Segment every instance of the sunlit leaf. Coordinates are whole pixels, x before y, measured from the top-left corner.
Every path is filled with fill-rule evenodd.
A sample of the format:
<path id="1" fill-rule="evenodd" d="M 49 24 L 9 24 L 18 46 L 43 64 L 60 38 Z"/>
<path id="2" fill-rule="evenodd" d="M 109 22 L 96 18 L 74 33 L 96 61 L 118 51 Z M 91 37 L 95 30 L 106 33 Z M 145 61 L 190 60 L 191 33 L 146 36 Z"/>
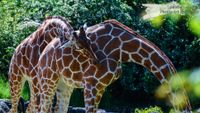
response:
<path id="1" fill-rule="evenodd" d="M 179 108 L 184 108 L 185 105 L 186 107 L 187 102 L 187 100 L 186 102 L 187 98 L 183 92 L 181 91 L 174 93 L 173 96 L 173 105 L 177 106 Z"/>
<path id="2" fill-rule="evenodd" d="M 188 23 L 189 27 L 189 28 L 193 33 L 199 37 L 200 37 L 200 15 L 196 15 L 194 16 L 190 19 Z"/>
<path id="3" fill-rule="evenodd" d="M 168 98 L 167 97 L 168 95 L 171 90 L 170 89 L 169 84 L 165 83 L 160 86 L 159 87 L 156 91 L 156 95 L 155 96 L 160 99 Z"/>
<path id="4" fill-rule="evenodd" d="M 164 21 L 164 17 L 165 16 L 162 15 L 158 16 L 154 18 L 150 21 L 152 26 L 156 28 L 160 28 Z"/>
<path id="5" fill-rule="evenodd" d="M 170 14 L 168 15 L 172 22 L 176 23 L 180 20 L 181 16 L 180 14 Z"/>
<path id="6" fill-rule="evenodd" d="M 200 98 L 200 83 L 195 85 L 193 90 L 195 95 L 196 96 Z"/>
<path id="7" fill-rule="evenodd" d="M 171 85 L 173 90 L 182 90 L 182 88 L 184 88 L 189 91 L 191 88 L 191 86 L 188 80 L 188 77 L 190 73 L 189 71 L 181 71 L 183 72 L 178 72 L 176 75 L 171 77 L 170 82 Z"/>
<path id="8" fill-rule="evenodd" d="M 193 92 L 195 95 L 196 96 L 200 98 L 200 69 L 195 69 L 197 70 L 194 70 L 191 74 L 189 79 L 190 83 L 191 84 L 193 88 Z"/>

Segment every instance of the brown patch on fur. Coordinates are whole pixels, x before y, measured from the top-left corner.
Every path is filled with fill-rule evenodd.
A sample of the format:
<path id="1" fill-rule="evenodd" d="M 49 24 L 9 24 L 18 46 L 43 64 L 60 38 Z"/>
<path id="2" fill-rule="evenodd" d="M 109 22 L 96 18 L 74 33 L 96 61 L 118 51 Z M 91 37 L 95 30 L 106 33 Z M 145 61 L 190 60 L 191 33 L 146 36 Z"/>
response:
<path id="1" fill-rule="evenodd" d="M 57 66 L 59 71 L 61 71 L 64 67 L 62 63 L 62 59 L 61 59 L 57 61 Z"/>
<path id="2" fill-rule="evenodd" d="M 90 94 L 90 90 L 85 89 L 84 92 L 84 96 L 85 98 L 89 98 L 93 96 Z"/>
<path id="3" fill-rule="evenodd" d="M 122 32 L 122 30 L 121 29 L 117 29 L 115 28 L 113 29 L 111 34 L 115 36 L 117 36 L 121 34 Z"/>
<path id="4" fill-rule="evenodd" d="M 72 80 L 78 81 L 82 81 L 82 79 L 83 77 L 81 72 L 77 72 L 79 73 L 74 73 L 72 78 L 74 79 Z"/>
<path id="5" fill-rule="evenodd" d="M 116 48 L 120 48 L 119 47 L 121 43 L 119 39 L 118 38 L 114 38 L 114 40 L 113 38 L 105 48 L 105 53 L 108 54 L 114 49 Z"/>
<path id="6" fill-rule="evenodd" d="M 100 35 L 108 34 L 111 30 L 111 26 L 110 25 L 106 25 L 105 28 L 99 29 L 97 32 L 97 36 L 102 36 Z"/>
<path id="7" fill-rule="evenodd" d="M 127 62 L 129 59 L 129 55 L 126 53 L 122 52 L 122 61 Z"/>
<path id="8" fill-rule="evenodd" d="M 42 67 L 42 68 L 46 66 L 47 61 L 48 60 L 44 58 L 46 58 L 45 54 L 44 57 L 43 55 L 40 61 L 40 65 L 39 63 L 40 67 Z"/>
<path id="9" fill-rule="evenodd" d="M 87 85 L 88 84 L 89 84 L 93 86 L 94 86 L 99 82 L 93 77 L 89 77 L 91 78 L 86 78 Z"/>
<path id="10" fill-rule="evenodd" d="M 41 53 L 47 45 L 47 44 L 44 40 L 43 42 L 40 46 L 40 47 Z"/>
<path id="11" fill-rule="evenodd" d="M 33 77 L 37 75 L 37 73 L 35 69 L 32 69 L 32 71 L 30 70 L 28 71 L 31 71 L 30 74 L 31 77 Z"/>
<path id="12" fill-rule="evenodd" d="M 106 84 L 108 85 L 111 81 L 113 77 L 113 74 L 109 73 L 107 74 L 101 79 L 100 80 L 101 83 Z"/>
<path id="13" fill-rule="evenodd" d="M 98 105 L 99 104 L 101 100 L 103 94 L 99 95 L 97 95 L 95 101 Z"/>
<path id="14" fill-rule="evenodd" d="M 106 58 L 106 56 L 102 51 L 98 51 L 97 53 L 96 51 L 96 55 L 98 59 L 102 59 Z"/>
<path id="15" fill-rule="evenodd" d="M 128 33 L 126 32 L 124 33 L 120 36 L 121 41 L 122 40 L 123 41 L 127 41 L 133 39 L 132 36 Z"/>
<path id="16" fill-rule="evenodd" d="M 151 65 L 152 65 L 150 61 L 149 60 L 145 60 L 144 62 L 144 66 L 150 70 L 151 70 Z"/>
<path id="17" fill-rule="evenodd" d="M 17 60 L 16 64 L 17 63 L 19 65 L 23 64 L 22 63 L 22 54 L 20 52 L 19 54 L 14 57 L 17 57 L 16 61 Z"/>
<path id="18" fill-rule="evenodd" d="M 112 82 L 113 82 L 119 78 L 122 73 L 122 69 L 120 68 L 119 70 L 118 68 L 115 74 L 114 79 Z"/>
<path id="19" fill-rule="evenodd" d="M 56 49 L 55 52 L 56 50 L 55 55 L 56 59 L 60 59 L 62 56 L 63 55 L 61 49 Z"/>
<path id="20" fill-rule="evenodd" d="M 140 45 L 140 42 L 137 40 L 131 40 L 130 42 L 124 43 L 123 42 L 122 50 L 129 52 L 135 52 L 139 49 Z"/>
<path id="21" fill-rule="evenodd" d="M 117 66 L 118 66 L 116 61 L 110 60 L 108 60 L 109 65 L 107 66 L 111 69 L 109 70 L 113 72 L 116 70 Z"/>
<path id="22" fill-rule="evenodd" d="M 152 66 L 151 70 L 154 71 L 156 71 L 157 70 L 155 66 Z"/>
<path id="23" fill-rule="evenodd" d="M 103 49 L 108 42 L 109 44 L 109 42 L 112 38 L 112 37 L 108 35 L 106 36 L 102 36 L 97 39 L 97 41 L 96 41 L 100 49 Z"/>
<path id="24" fill-rule="evenodd" d="M 23 67 L 28 68 L 29 66 L 29 61 L 24 55 L 22 58 L 22 63 Z M 23 70 L 24 73 L 25 69 L 24 68 L 20 69 Z"/>
<path id="25" fill-rule="evenodd" d="M 65 48 L 63 51 L 64 54 L 70 54 L 72 50 L 71 49 L 73 48 Z"/>
<path id="26" fill-rule="evenodd" d="M 114 58 L 117 62 L 119 60 L 120 56 L 120 50 L 118 49 L 114 51 L 112 51 L 112 53 L 107 57 L 110 58 Z"/>
<path id="27" fill-rule="evenodd" d="M 152 52 L 153 50 L 151 47 L 146 45 L 147 44 L 141 43 L 141 47 L 145 50 L 149 52 Z"/>
<path id="28" fill-rule="evenodd" d="M 78 61 L 80 62 L 84 62 L 87 58 L 85 56 L 81 55 L 78 56 Z"/>
<path id="29" fill-rule="evenodd" d="M 30 58 L 31 53 L 33 49 L 31 49 L 33 48 L 29 45 L 28 44 L 25 52 L 25 56 L 27 56 L 27 58 Z"/>
<path id="30" fill-rule="evenodd" d="M 81 65 L 83 70 L 84 72 L 85 70 L 85 68 L 86 70 L 89 65 L 89 64 L 90 63 L 86 62 Z"/>
<path id="31" fill-rule="evenodd" d="M 32 56 L 33 55 L 31 60 L 30 58 L 32 65 L 33 63 L 33 66 L 37 65 L 39 59 L 38 50 L 39 52 L 39 47 L 37 46 L 36 45 L 33 49 L 32 53 L 33 52 Z"/>
<path id="32" fill-rule="evenodd" d="M 62 73 L 64 77 L 65 76 L 67 78 L 71 78 L 72 74 L 72 72 L 68 69 L 64 69 Z"/>
<path id="33" fill-rule="evenodd" d="M 133 54 L 131 55 L 134 60 L 137 62 L 135 63 L 141 63 L 142 61 L 142 57 L 141 57 L 137 54 Z"/>
<path id="34" fill-rule="evenodd" d="M 52 80 L 54 81 L 58 81 L 59 76 L 57 74 L 53 74 Z"/>
<path id="35" fill-rule="evenodd" d="M 57 68 L 55 59 L 54 59 L 51 64 L 51 68 L 55 73 L 58 69 Z"/>
<path id="36" fill-rule="evenodd" d="M 167 68 L 165 68 L 160 71 L 164 74 L 162 75 L 165 75 L 165 78 L 168 79 L 169 79 L 170 75 L 170 71 L 169 68 L 165 67 Z"/>
<path id="37" fill-rule="evenodd" d="M 73 61 L 73 57 L 71 55 L 69 56 L 63 56 L 63 61 L 62 59 L 64 66 L 69 66 L 69 64 Z"/>
<path id="38" fill-rule="evenodd" d="M 94 66 L 90 66 L 89 68 L 84 75 L 87 77 L 88 76 L 93 76 L 96 70 L 96 67 Z"/>
<path id="39" fill-rule="evenodd" d="M 142 49 L 140 49 L 139 52 L 139 54 L 143 56 L 145 58 L 146 56 L 146 59 L 149 55 L 147 52 Z"/>
<path id="40" fill-rule="evenodd" d="M 104 88 L 103 84 L 99 83 L 96 85 L 96 87 L 99 91 L 100 90 Z"/>
<path id="41" fill-rule="evenodd" d="M 98 67 L 97 72 L 95 76 L 97 79 L 101 77 L 109 70 L 106 69 L 108 68 L 102 65 L 98 65 L 97 63 L 97 69 Z"/>
<path id="42" fill-rule="evenodd" d="M 95 45 L 97 44 L 91 44 L 91 48 L 92 48 L 94 52 L 98 50 L 97 46 Z"/>
<path id="43" fill-rule="evenodd" d="M 151 56 L 151 59 L 152 61 L 158 68 L 166 64 L 166 63 L 161 56 L 160 57 L 157 53 L 153 53 Z"/>
<path id="44" fill-rule="evenodd" d="M 80 69 L 80 65 L 78 61 L 77 60 L 73 60 L 72 65 L 71 63 L 70 69 L 73 71 L 79 71 Z"/>
<path id="45" fill-rule="evenodd" d="M 36 76 L 33 80 L 33 83 L 36 84 L 38 83 L 38 80 Z"/>
<path id="46" fill-rule="evenodd" d="M 97 94 L 97 91 L 94 87 L 92 90 L 92 94 L 95 95 Z"/>
<path id="47" fill-rule="evenodd" d="M 89 36 L 91 41 L 92 41 L 92 42 L 96 40 L 96 36 L 94 32 L 93 34 L 89 34 L 91 35 Z"/>
<path id="48" fill-rule="evenodd" d="M 159 73 L 155 73 L 155 74 L 159 81 L 161 81 L 163 79 L 162 75 L 158 72 Z"/>

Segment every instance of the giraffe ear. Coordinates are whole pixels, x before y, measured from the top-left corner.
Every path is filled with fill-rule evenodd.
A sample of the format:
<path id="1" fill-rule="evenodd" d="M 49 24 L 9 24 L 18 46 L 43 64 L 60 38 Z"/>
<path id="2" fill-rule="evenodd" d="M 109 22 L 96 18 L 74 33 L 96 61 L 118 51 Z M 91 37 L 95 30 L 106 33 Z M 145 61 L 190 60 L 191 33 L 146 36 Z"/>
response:
<path id="1" fill-rule="evenodd" d="M 86 22 L 83 26 L 83 28 L 86 32 L 87 28 L 87 24 Z"/>
<path id="2" fill-rule="evenodd" d="M 85 35 L 85 31 L 83 26 L 82 25 L 79 29 L 80 33 L 79 36 Z"/>

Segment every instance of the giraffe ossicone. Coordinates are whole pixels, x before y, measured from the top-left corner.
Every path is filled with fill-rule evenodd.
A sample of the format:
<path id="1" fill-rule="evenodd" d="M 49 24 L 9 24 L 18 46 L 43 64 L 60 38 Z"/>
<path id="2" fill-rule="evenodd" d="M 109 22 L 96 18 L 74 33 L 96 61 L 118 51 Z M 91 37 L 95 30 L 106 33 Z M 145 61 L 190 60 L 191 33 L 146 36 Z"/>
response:
<path id="1" fill-rule="evenodd" d="M 172 63 L 166 55 L 156 46 L 151 42 L 141 36 L 126 26 L 115 20 L 108 20 L 101 23 L 87 28 L 85 32 L 79 31 L 77 37 L 77 42 L 82 44 L 83 48 L 87 48 L 89 54 L 93 54 L 97 58 L 98 62 L 93 62 L 94 57 L 91 55 L 86 56 L 82 53 L 71 46 L 60 48 L 62 42 L 58 39 L 54 39 L 46 48 L 40 58 L 38 65 L 40 82 L 41 84 L 40 113 L 47 113 L 49 108 L 51 107 L 51 101 L 56 90 L 59 98 L 58 107 L 60 107 L 59 112 L 66 112 L 67 110 L 71 94 L 74 88 L 84 88 L 84 98 L 86 113 L 96 113 L 99 104 L 106 87 L 119 78 L 122 69 L 121 64 L 125 62 L 133 62 L 143 66 L 155 75 L 161 83 L 168 83 L 170 76 L 176 73 L 176 69 L 174 67 Z M 187 113 L 191 113 L 191 108 L 189 100 L 185 91 L 182 91 L 185 97 L 185 106 L 174 106 L 175 110 L 179 110 Z M 84 37 L 87 36 L 83 41 L 81 37 Z M 170 96 L 172 93 L 170 90 Z"/>

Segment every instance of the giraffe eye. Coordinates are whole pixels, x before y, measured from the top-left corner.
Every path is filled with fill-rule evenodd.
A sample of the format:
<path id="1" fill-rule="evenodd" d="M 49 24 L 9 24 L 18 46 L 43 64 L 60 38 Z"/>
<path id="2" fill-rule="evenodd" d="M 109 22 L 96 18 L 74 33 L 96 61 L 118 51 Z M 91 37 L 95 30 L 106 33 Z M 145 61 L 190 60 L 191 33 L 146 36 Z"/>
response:
<path id="1" fill-rule="evenodd" d="M 85 36 L 88 37 L 92 36 L 91 35 L 91 33 L 89 33 Z"/>

